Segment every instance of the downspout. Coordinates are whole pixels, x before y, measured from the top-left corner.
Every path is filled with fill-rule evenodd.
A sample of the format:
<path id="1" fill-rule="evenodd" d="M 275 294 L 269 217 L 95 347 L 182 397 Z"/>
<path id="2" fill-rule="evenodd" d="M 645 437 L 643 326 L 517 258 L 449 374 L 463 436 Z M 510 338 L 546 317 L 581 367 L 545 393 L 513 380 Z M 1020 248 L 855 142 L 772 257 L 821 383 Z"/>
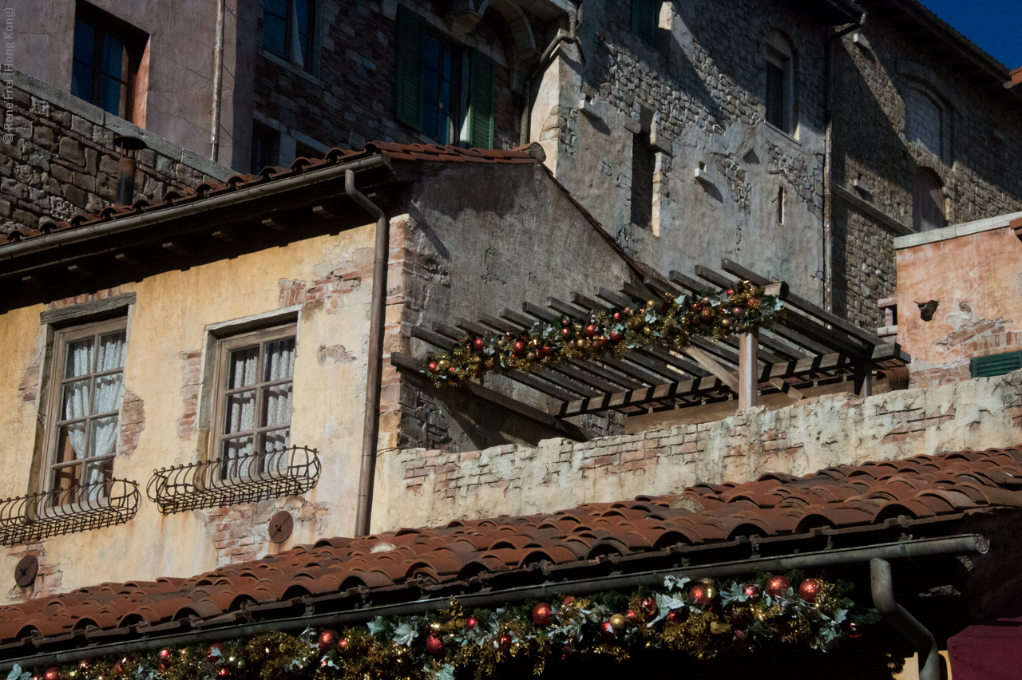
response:
<path id="1" fill-rule="evenodd" d="M 824 259 L 824 309 L 833 313 L 833 225 L 832 221 L 833 205 L 832 181 L 833 159 L 833 44 L 847 34 L 864 26 L 867 18 L 867 12 L 863 11 L 857 23 L 826 37 L 825 43 L 825 134 L 824 189 Z"/>
<path id="2" fill-rule="evenodd" d="M 362 537 L 369 533 L 370 527 L 376 456 L 378 447 L 379 419 L 382 383 L 382 362 L 389 247 L 389 221 L 381 208 L 372 202 L 355 188 L 355 172 L 348 170 L 345 175 L 345 192 L 351 199 L 376 218 L 376 232 L 371 303 L 371 313 L 367 359 L 366 395 L 362 449 L 356 517 L 355 537 Z"/>
<path id="3" fill-rule="evenodd" d="M 890 563 L 882 559 L 874 558 L 870 563 L 872 597 L 876 608 L 882 616 L 917 648 L 919 659 L 919 680 L 939 680 L 948 677 L 933 634 L 894 599 L 891 569 Z"/>
<path id="4" fill-rule="evenodd" d="M 212 103 L 211 151 L 210 160 L 218 162 L 219 131 L 221 114 L 221 94 L 223 65 L 225 6 L 225 0 L 217 0 L 217 17 L 214 56 L 213 98 Z"/>
<path id="5" fill-rule="evenodd" d="M 576 44 L 581 50 L 581 44 L 577 36 L 577 12 L 569 9 L 569 28 L 567 32 L 560 28 L 555 37 L 543 52 L 536 66 L 525 79 L 523 91 L 525 98 L 520 126 L 520 134 L 519 145 L 523 146 L 529 144 L 531 114 L 532 110 L 531 89 L 532 83 L 536 76 L 540 74 L 543 66 L 553 53 L 559 44 L 563 42 L 570 42 Z"/>

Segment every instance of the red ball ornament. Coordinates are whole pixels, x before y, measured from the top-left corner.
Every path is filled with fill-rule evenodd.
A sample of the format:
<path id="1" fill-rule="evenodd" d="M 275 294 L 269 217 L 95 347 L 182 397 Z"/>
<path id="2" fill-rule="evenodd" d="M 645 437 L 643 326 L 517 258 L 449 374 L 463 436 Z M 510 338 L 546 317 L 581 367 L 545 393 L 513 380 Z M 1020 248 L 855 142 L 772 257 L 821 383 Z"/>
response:
<path id="1" fill-rule="evenodd" d="M 799 587 L 799 595 L 802 600 L 808 603 L 815 603 L 821 592 L 822 585 L 819 579 L 813 578 L 808 578 L 801 583 Z"/>
<path id="2" fill-rule="evenodd" d="M 848 621 L 845 627 L 845 632 L 848 637 L 852 639 L 858 638 L 862 635 L 862 631 L 860 626 L 853 621 Z"/>
<path id="3" fill-rule="evenodd" d="M 750 297 L 746 303 L 747 308 L 755 310 L 760 307 L 761 302 L 759 298 Z"/>
<path id="4" fill-rule="evenodd" d="M 635 626 L 638 621 L 638 616 L 636 612 L 632 610 L 628 610 L 625 615 L 627 621 L 629 625 Z"/>
<path id="5" fill-rule="evenodd" d="M 59 680 L 60 676 L 59 667 L 50 667 L 45 671 L 44 678 L 46 680 Z"/>
<path id="6" fill-rule="evenodd" d="M 562 326 L 566 327 L 571 325 L 571 321 L 568 316 L 563 316 L 561 320 Z"/>
<path id="7" fill-rule="evenodd" d="M 572 334 L 572 329 L 570 328 L 564 327 L 566 328 L 562 328 L 561 333 L 563 338 L 570 338 Z"/>
<path id="8" fill-rule="evenodd" d="M 444 645 L 441 639 L 436 634 L 431 634 L 426 640 L 425 644 L 427 652 L 433 656 L 438 657 L 442 655 L 444 651 Z"/>
<path id="9" fill-rule="evenodd" d="M 338 633 L 336 631 L 328 629 L 321 632 L 318 638 L 318 645 L 320 650 L 325 652 L 330 650 L 337 644 L 339 637 Z"/>
<path id="10" fill-rule="evenodd" d="M 526 344 L 521 341 L 517 341 L 513 344 L 512 348 L 513 354 L 520 355 L 525 352 L 526 348 Z"/>
<path id="11" fill-rule="evenodd" d="M 612 342 L 617 343 L 623 340 L 624 335 L 618 332 L 613 331 L 609 333 L 609 338 Z"/>
<path id="12" fill-rule="evenodd" d="M 207 656 L 208 660 L 215 663 L 224 658 L 224 649 L 221 643 L 215 643 L 208 648 Z"/>
<path id="13" fill-rule="evenodd" d="M 733 295 L 733 290 L 731 289 L 727 289 L 726 294 L 730 296 L 731 295 Z"/>
<path id="14" fill-rule="evenodd" d="M 509 649 L 512 645 L 513 641 L 512 637 L 508 634 L 504 634 L 500 640 L 500 644 L 501 648 L 505 650 Z"/>
<path id="15" fill-rule="evenodd" d="M 608 641 L 616 641 L 618 635 L 609 621 L 606 621 L 600 624 L 600 632 L 604 639 Z"/>
<path id="16" fill-rule="evenodd" d="M 732 315 L 736 317 L 740 317 L 742 315 L 743 311 L 741 308 L 736 306 L 730 311 L 732 311 Z"/>
<path id="17" fill-rule="evenodd" d="M 773 597 L 783 596 L 787 590 L 791 588 L 791 582 L 784 576 L 778 575 L 770 578 L 767 582 L 765 590 L 767 594 Z"/>
<path id="18" fill-rule="evenodd" d="M 641 602 L 641 607 L 642 611 L 646 616 L 651 617 L 655 615 L 659 609 L 655 599 L 648 597 Z"/>
<path id="19" fill-rule="evenodd" d="M 172 651 L 168 648 L 162 648 L 158 653 L 158 657 L 161 661 L 165 661 L 171 659 Z"/>
<path id="20" fill-rule="evenodd" d="M 615 312 L 613 315 L 613 320 L 616 321 L 620 321 L 622 317 L 620 312 Z"/>
<path id="21" fill-rule="evenodd" d="M 696 585 L 690 590 L 689 595 L 691 601 L 703 606 L 707 605 L 712 601 L 708 594 L 704 585 Z"/>
<path id="22" fill-rule="evenodd" d="M 478 337 L 473 340 L 472 345 L 474 350 L 479 351 L 483 350 L 484 346 L 484 340 L 480 337 Z"/>
<path id="23" fill-rule="evenodd" d="M 700 304 L 704 306 L 709 306 L 711 303 L 710 298 L 706 297 L 705 297 L 701 299 Z"/>
<path id="24" fill-rule="evenodd" d="M 741 642 L 746 640 L 748 635 L 746 631 L 741 629 L 734 632 L 734 639 Z"/>
<path id="25" fill-rule="evenodd" d="M 475 617 L 469 617 L 466 621 L 466 628 L 470 630 L 475 630 L 478 625 L 478 619 Z"/>
<path id="26" fill-rule="evenodd" d="M 553 349 L 549 346 L 544 345 L 541 349 L 541 352 L 543 356 L 549 356 L 553 354 Z"/>
<path id="27" fill-rule="evenodd" d="M 761 597 L 761 592 L 759 587 L 754 584 L 745 584 L 743 587 L 743 592 L 750 602 L 757 603 Z"/>
<path id="28" fill-rule="evenodd" d="M 548 603 L 538 603 L 532 611 L 532 620 L 537 626 L 544 627 L 549 626 L 552 620 L 553 612 L 551 605 Z"/>
<path id="29" fill-rule="evenodd" d="M 668 622 L 673 623 L 681 623 L 687 618 L 686 614 L 688 613 L 683 610 L 678 610 L 674 611 L 671 611 L 666 618 Z"/>
<path id="30" fill-rule="evenodd" d="M 701 318 L 705 321 L 712 319 L 713 315 L 712 309 L 708 307 L 704 307 L 701 312 Z"/>
<path id="31" fill-rule="evenodd" d="M 595 336 L 597 332 L 597 328 L 594 324 L 590 324 L 585 327 L 585 334 L 587 337 L 591 337 Z"/>
<path id="32" fill-rule="evenodd" d="M 670 303 L 667 301 L 662 301 L 659 307 L 660 314 L 665 314 L 669 311 L 670 307 Z"/>
<path id="33" fill-rule="evenodd" d="M 429 362 L 428 367 L 428 371 L 431 373 L 436 373 L 438 370 L 438 363 L 434 361 L 433 362 Z"/>
<path id="34" fill-rule="evenodd" d="M 574 596 L 566 596 L 563 601 L 564 606 L 569 606 L 573 604 L 575 600 Z"/>
<path id="35" fill-rule="evenodd" d="M 349 645 L 349 642 L 347 638 L 343 638 L 338 641 L 337 646 L 338 650 L 342 652 L 346 651 Z"/>
<path id="36" fill-rule="evenodd" d="M 219 670 L 218 674 L 220 678 L 225 678 L 229 676 L 229 669 L 225 667 L 224 667 Z"/>

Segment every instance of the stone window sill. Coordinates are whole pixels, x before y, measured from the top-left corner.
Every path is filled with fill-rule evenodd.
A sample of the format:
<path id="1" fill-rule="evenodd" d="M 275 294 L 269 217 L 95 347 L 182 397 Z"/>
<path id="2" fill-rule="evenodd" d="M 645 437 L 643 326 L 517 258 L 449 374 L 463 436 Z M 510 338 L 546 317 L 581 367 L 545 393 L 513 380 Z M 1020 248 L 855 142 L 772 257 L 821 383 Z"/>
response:
<path id="1" fill-rule="evenodd" d="M 319 88 L 325 88 L 325 83 L 308 72 L 289 63 L 262 48 L 259 47 L 258 54 L 272 63 L 293 73 L 303 78 Z"/>
<path id="2" fill-rule="evenodd" d="M 763 123 L 764 127 L 773 133 L 782 138 L 787 142 L 794 145 L 799 148 L 801 148 L 801 142 L 794 136 L 784 131 L 770 123 L 764 120 Z"/>

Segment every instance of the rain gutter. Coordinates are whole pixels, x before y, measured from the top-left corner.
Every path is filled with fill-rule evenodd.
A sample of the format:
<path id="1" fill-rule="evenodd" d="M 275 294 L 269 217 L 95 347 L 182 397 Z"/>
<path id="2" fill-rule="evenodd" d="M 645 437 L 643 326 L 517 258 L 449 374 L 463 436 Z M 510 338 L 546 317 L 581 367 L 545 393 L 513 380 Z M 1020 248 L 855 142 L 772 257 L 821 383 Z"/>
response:
<path id="1" fill-rule="evenodd" d="M 471 609 L 555 596 L 580 595 L 607 590 L 662 586 L 666 576 L 683 577 L 731 577 L 766 571 L 818 568 L 882 560 L 929 557 L 938 555 L 985 554 L 989 549 L 989 540 L 978 534 L 963 534 L 949 537 L 894 542 L 859 548 L 833 549 L 817 553 L 755 558 L 738 561 L 615 575 L 565 582 L 554 582 L 458 595 L 458 602 L 467 609 Z M 145 652 L 153 649 L 219 641 L 277 631 L 300 630 L 310 627 L 341 626 L 362 623 L 376 617 L 420 615 L 450 607 L 450 595 L 396 604 L 371 606 L 345 611 L 302 616 L 157 637 L 21 657 L 0 662 L 0 673 L 7 672 L 15 664 L 26 667 L 71 663 L 98 656 Z"/>

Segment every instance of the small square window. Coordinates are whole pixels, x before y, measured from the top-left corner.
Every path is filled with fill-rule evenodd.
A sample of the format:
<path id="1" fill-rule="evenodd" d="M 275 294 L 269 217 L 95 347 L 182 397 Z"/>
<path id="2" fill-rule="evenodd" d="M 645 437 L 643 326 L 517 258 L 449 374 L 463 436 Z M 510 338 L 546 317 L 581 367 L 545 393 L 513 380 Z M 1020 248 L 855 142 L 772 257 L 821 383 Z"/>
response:
<path id="1" fill-rule="evenodd" d="M 289 461 L 290 433 L 296 342 L 296 324 L 253 332 L 220 340 L 217 347 L 216 396 L 213 425 L 214 429 L 213 458 L 219 459 L 218 475 L 220 479 L 245 479 L 286 471 Z"/>
<path id="2" fill-rule="evenodd" d="M 51 396 L 47 429 L 47 459 L 48 471 L 45 490 L 53 494 L 53 504 L 89 502 L 107 498 L 112 477 L 115 451 L 119 433 L 119 414 L 123 391 L 123 377 L 126 354 L 126 319 L 122 318 L 70 328 L 56 332 L 51 375 Z"/>
<path id="3" fill-rule="evenodd" d="M 253 131 L 251 157 L 251 174 L 257 174 L 265 167 L 278 165 L 280 161 L 280 133 L 267 126 L 257 122 L 253 122 Z"/>
<path id="4" fill-rule="evenodd" d="M 79 3 L 76 9 L 72 72 L 72 94 L 126 120 L 132 118 L 134 81 L 137 74 L 148 35 L 106 13 L 84 3 Z"/>

